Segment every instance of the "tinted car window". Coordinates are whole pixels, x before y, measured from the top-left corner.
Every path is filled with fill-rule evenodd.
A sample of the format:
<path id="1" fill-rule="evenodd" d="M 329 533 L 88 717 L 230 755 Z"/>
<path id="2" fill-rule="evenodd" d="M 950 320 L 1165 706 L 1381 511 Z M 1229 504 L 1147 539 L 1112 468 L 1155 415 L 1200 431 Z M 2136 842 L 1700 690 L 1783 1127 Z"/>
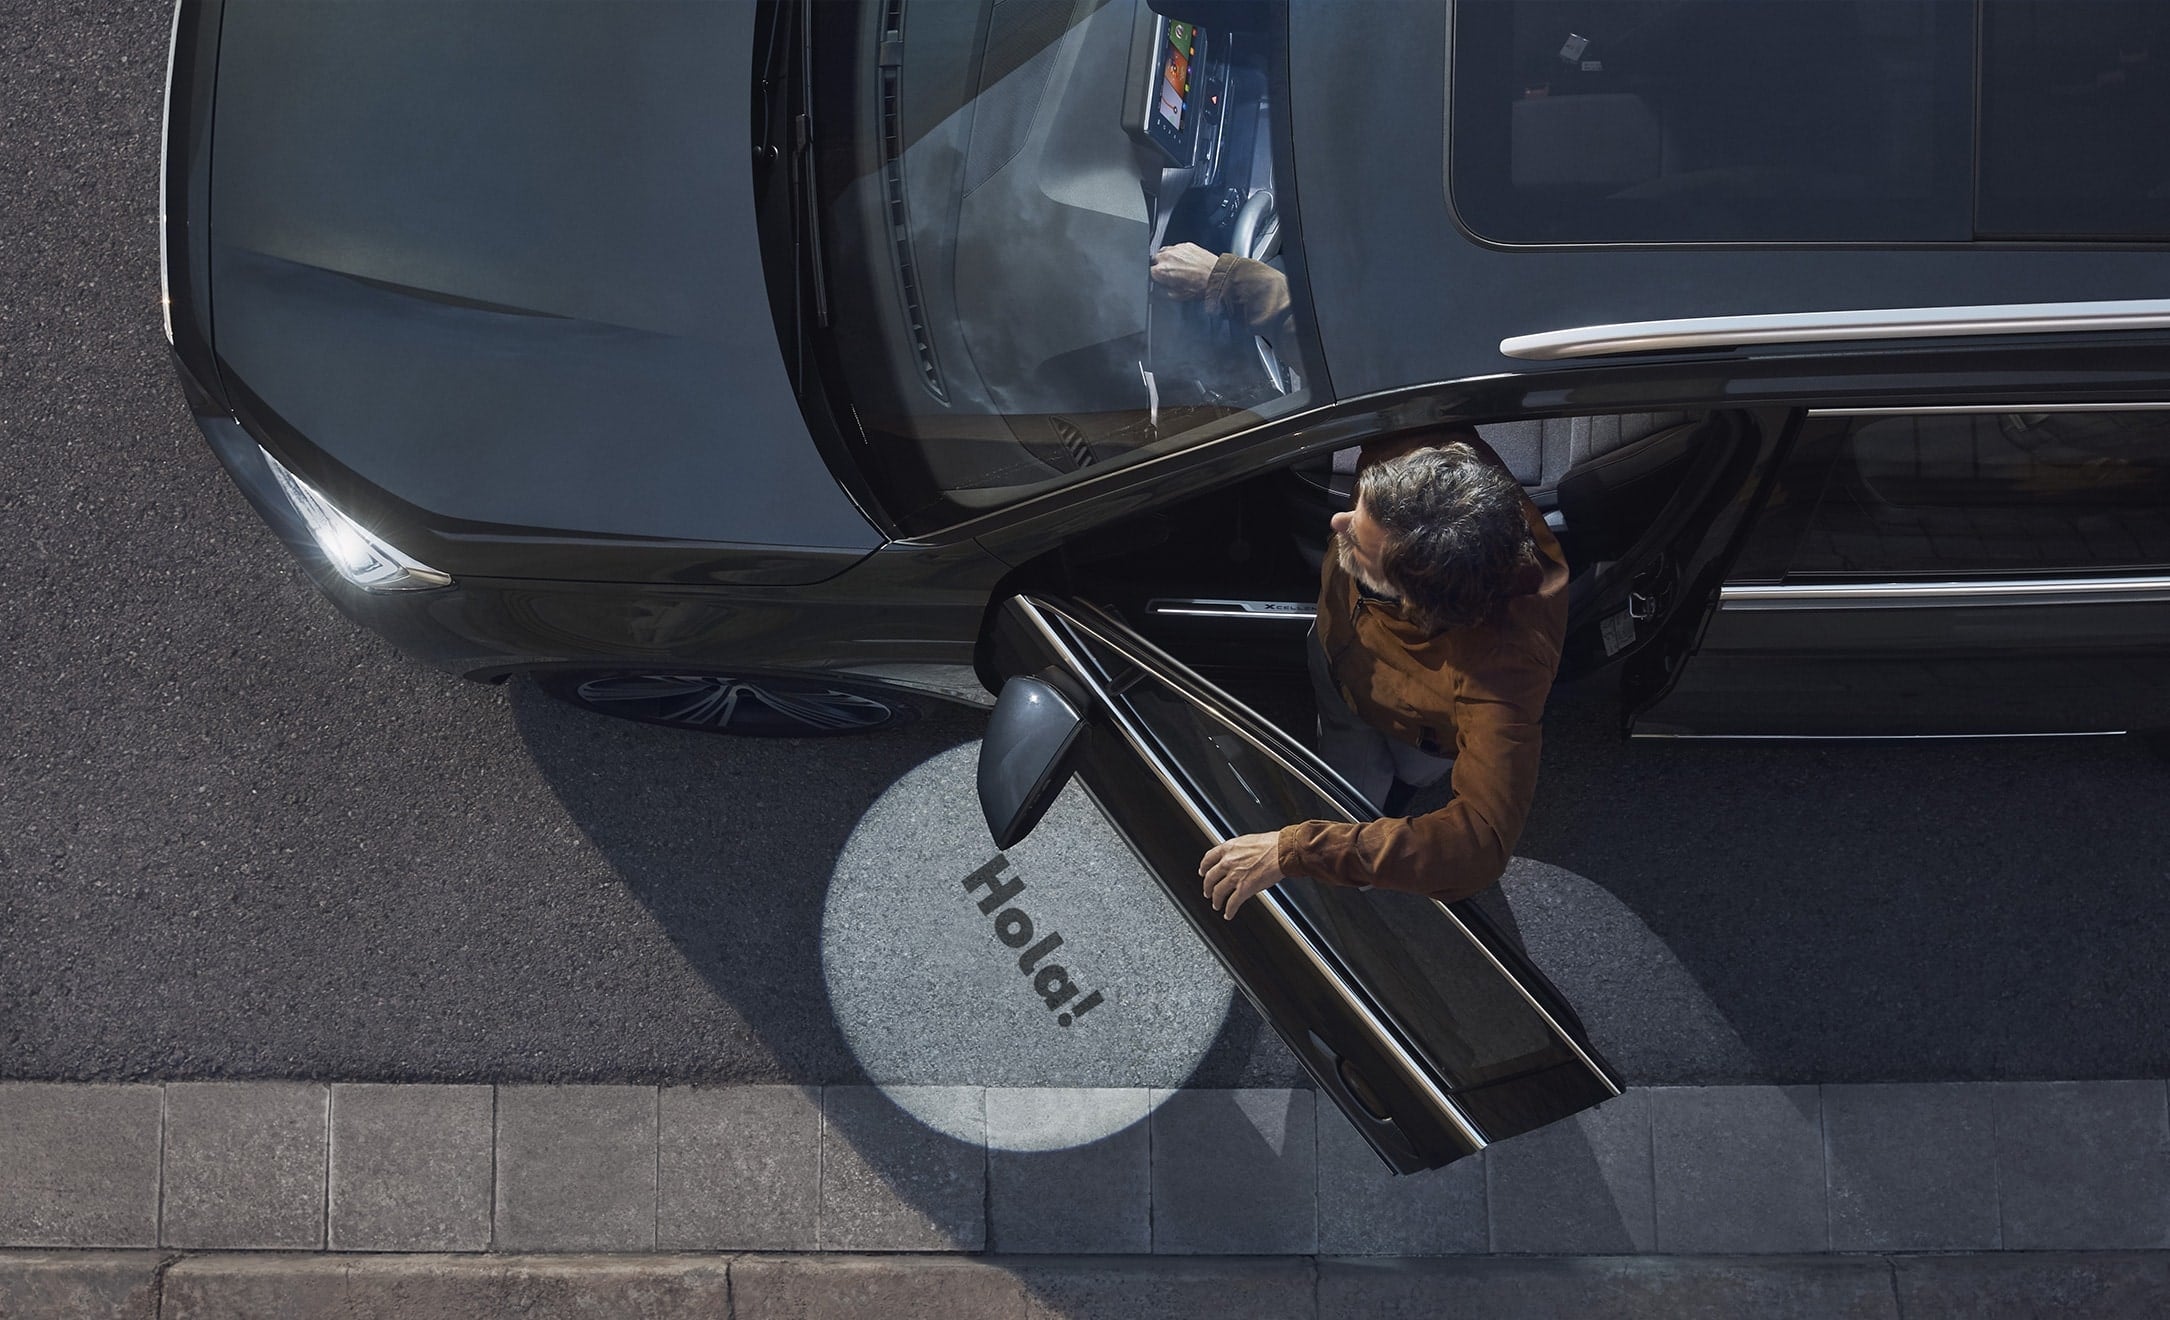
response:
<path id="1" fill-rule="evenodd" d="M 2170 411 L 1937 414 L 1814 419 L 1735 576 L 1794 581 L 1821 579 L 2052 575 L 2124 569 L 2157 569 L 2170 562 Z"/>
<path id="2" fill-rule="evenodd" d="M 1216 4 L 1200 24 L 1160 18 L 1139 0 L 1079 4 L 987 3 L 816 4 L 811 8 L 820 224 L 836 378 L 864 444 L 855 456 L 889 515 L 909 533 L 933 530 L 1128 462 L 1194 445 L 1325 398 L 1309 337 L 1279 92 L 1284 17 L 1273 4 Z M 1190 244 L 1207 265 L 1229 253 L 1262 263 L 1182 297 L 1148 278 L 1155 251 Z"/>
<path id="3" fill-rule="evenodd" d="M 1944 0 L 1768 0 L 1465 0 L 1457 6 L 1451 54 L 1450 197 L 1462 222 L 1481 238 L 1515 244 L 1650 242 L 1947 241 L 1969 238 L 1973 6 Z"/>
<path id="4" fill-rule="evenodd" d="M 2037 238 L 2170 238 L 2170 152 L 2161 131 L 2170 121 L 2170 7 L 2157 0 L 1994 0 L 1984 6 L 1978 226 L 1984 235 Z"/>

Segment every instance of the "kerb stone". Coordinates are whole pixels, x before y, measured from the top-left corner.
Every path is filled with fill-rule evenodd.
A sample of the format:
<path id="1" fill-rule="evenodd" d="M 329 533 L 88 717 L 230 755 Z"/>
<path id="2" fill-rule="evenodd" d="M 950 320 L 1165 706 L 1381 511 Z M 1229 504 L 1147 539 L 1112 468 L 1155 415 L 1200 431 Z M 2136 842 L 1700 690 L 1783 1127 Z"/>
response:
<path id="1" fill-rule="evenodd" d="M 984 1092 L 978 1087 L 897 1087 L 885 1089 L 833 1086 L 824 1089 L 820 1247 L 833 1251 L 979 1251 L 986 1246 L 986 1165 Z M 931 1124 L 920 1121 L 928 1113 L 936 1118 Z"/>
<path id="2" fill-rule="evenodd" d="M 659 1093 L 658 1246 L 662 1249 L 736 1250 L 813 1250 L 817 1245 L 820 1180 L 820 1104 L 818 1092 L 793 1086 L 736 1086 L 712 1088 L 666 1087 Z"/>
<path id="3" fill-rule="evenodd" d="M 322 1249 L 325 1229 L 328 1093 L 325 1086 L 305 1083 L 176 1083 L 165 1087 L 167 1116 L 161 1242 L 167 1246 L 215 1249 Z"/>
<path id="4" fill-rule="evenodd" d="M 731 1269 L 733 1320 L 960 1320 L 1027 1320 L 1025 1297 L 1018 1280 L 1002 1265 L 958 1258 L 911 1256 L 888 1258 L 802 1256 L 798 1257 L 749 1256 L 736 1260 Z"/>
<path id="5" fill-rule="evenodd" d="M 1330 1255 L 1422 1256 L 1482 1252 L 1488 1248 L 1486 1166 L 1489 1154 L 1469 1157 L 1439 1169 L 1396 1177 L 1340 1111 L 1329 1104 L 1318 1113 L 1318 1251 Z"/>
<path id="6" fill-rule="evenodd" d="M 1318 1294 L 1319 1320 L 1436 1320 L 1443 1316 L 1504 1317 L 1573 1317 L 1586 1320 L 1899 1320 L 1888 1268 L 1882 1259 L 1655 1257 L 1489 1257 L 1428 1260 L 1321 1261 Z"/>
<path id="7" fill-rule="evenodd" d="M 0 1253 L 0 1320 L 154 1320 L 157 1314 L 156 1277 L 161 1257 L 156 1252 L 49 1255 L 34 1253 Z"/>
<path id="8" fill-rule="evenodd" d="M 425 1255 L 267 1258 L 246 1256 L 205 1256 L 182 1259 L 165 1275 L 163 1320 L 597 1320 L 717 1320 L 730 1314 L 728 1261 L 711 1257 L 501 1257 Z"/>
<path id="9" fill-rule="evenodd" d="M 1028 1320 L 1136 1320 L 1141 1317 L 1180 1317 L 1184 1320 L 1309 1320 L 1313 1315 L 1313 1263 L 1303 1259 L 1162 1257 L 1105 1262 L 1022 1258 L 1004 1261 L 1023 1287 Z"/>
<path id="10" fill-rule="evenodd" d="M 139 1085 L 0 1083 L 0 1245 L 31 1247 L 149 1247 L 156 1246 L 163 1100 L 160 1087 Z"/>
<path id="11" fill-rule="evenodd" d="M 1308 1090 L 1249 1089 L 1245 1090 L 1192 1090 L 1155 1094 L 1152 1177 L 1154 1252 L 1176 1254 L 1309 1254 L 1318 1248 L 1315 1096 Z"/>
<path id="12" fill-rule="evenodd" d="M 656 1207 L 656 1090 L 640 1086 L 586 1085 L 499 1087 L 494 1246 L 501 1251 L 646 1251 L 654 1247 Z"/>
<path id="13" fill-rule="evenodd" d="M 490 1246 L 493 1167 L 494 1091 L 487 1085 L 333 1085 L 327 1239 L 333 1251 L 481 1251 Z"/>

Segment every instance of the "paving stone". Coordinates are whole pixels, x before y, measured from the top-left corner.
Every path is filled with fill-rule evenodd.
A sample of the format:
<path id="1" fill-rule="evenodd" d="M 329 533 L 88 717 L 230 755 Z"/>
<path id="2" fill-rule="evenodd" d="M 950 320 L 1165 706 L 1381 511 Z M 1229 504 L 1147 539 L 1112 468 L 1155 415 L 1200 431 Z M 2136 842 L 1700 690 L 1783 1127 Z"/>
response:
<path id="1" fill-rule="evenodd" d="M 1158 1258 L 1103 1262 L 1023 1259 L 1004 1262 L 1024 1288 L 1025 1314 L 1032 1320 L 1138 1320 L 1142 1317 L 1179 1317 L 1183 1320 L 1309 1320 L 1313 1315 L 1313 1266 L 1308 1259 Z"/>
<path id="2" fill-rule="evenodd" d="M 623 1257 L 369 1256 L 278 1257 L 208 1256 L 183 1258 L 166 1273 L 161 1320 L 600 1320 L 717 1320 L 731 1314 L 727 1261 L 718 1258 L 658 1256 Z"/>
<path id="3" fill-rule="evenodd" d="M 1152 1130 L 1153 1251 L 1180 1254 L 1309 1254 L 1318 1248 L 1316 1129 L 1313 1093 L 1307 1090 L 1247 1089 L 1155 1091 Z"/>
<path id="4" fill-rule="evenodd" d="M 1893 1260 L 1898 1296 L 1907 1320 L 1974 1320 L 1988 1316 L 2024 1316 L 2034 1320 L 2156 1320 L 2170 1313 L 2170 1255 L 2105 1252 L 2064 1255 L 2051 1253 L 1953 1257 L 1904 1255 Z"/>
<path id="5" fill-rule="evenodd" d="M 2102 1081 L 2088 1082 L 2000 1083 L 1993 1088 L 2004 1248 L 2014 1250 L 2151 1248 L 2170 1245 L 2170 1110 L 2163 1081 Z"/>
<path id="6" fill-rule="evenodd" d="M 1145 1253 L 1151 1250 L 1149 1092 L 1143 1088 L 990 1088 L 987 1093 L 989 1249 L 1009 1253 Z"/>
<path id="7" fill-rule="evenodd" d="M 1573 1255 L 1647 1252 L 1655 1249 L 1655 1218 L 1648 1093 L 1638 1088 L 1574 1117 L 1493 1146 L 1485 1152 L 1489 1181 L 1492 1251 Z"/>
<path id="8" fill-rule="evenodd" d="M 986 1170 L 984 1090 L 977 1087 L 827 1087 L 823 1093 L 820 1244 L 823 1250 L 978 1251 L 986 1246 Z M 930 1128 L 914 1115 L 935 1114 L 938 1127 Z M 977 1138 L 968 1142 L 946 1134 L 970 1132 Z M 886 1091 L 909 1092 L 893 1102 Z"/>
<path id="9" fill-rule="evenodd" d="M 1888 1268 L 1882 1259 L 1806 1258 L 1646 1257 L 1508 1257 L 1319 1262 L 1318 1320 L 1437 1320 L 1444 1316 L 1497 1317 L 1570 1317 L 1580 1320 L 1899 1320 Z"/>
<path id="10" fill-rule="evenodd" d="M 333 1251 L 482 1251 L 491 1245 L 494 1093 L 488 1085 L 340 1084 L 331 1088 L 328 1242 Z"/>
<path id="11" fill-rule="evenodd" d="M 1318 1251 L 1324 1254 L 1414 1256 L 1483 1252 L 1488 1249 L 1485 1157 L 1469 1157 L 1436 1170 L 1396 1177 L 1335 1105 L 1320 1106 L 1317 1115 Z"/>
<path id="12" fill-rule="evenodd" d="M 818 1091 L 792 1086 L 729 1086 L 712 1088 L 665 1087 L 659 1095 L 658 1246 L 663 1249 L 745 1250 L 814 1250 L 818 1242 L 821 1110 Z"/>
<path id="13" fill-rule="evenodd" d="M 1645 1087 L 1652 1122 L 1656 1250 L 1668 1253 L 1782 1253 L 1828 1250 L 1823 1144 L 1816 1086 Z"/>
<path id="14" fill-rule="evenodd" d="M 156 1086 L 84 1084 L 0 1083 L 0 1247 L 150 1247 L 156 1245 L 162 1106 L 162 1090 Z"/>
<path id="15" fill-rule="evenodd" d="M 1879 1085 L 1827 1085 L 1821 1089 L 1827 1157 L 1831 1248 L 1836 1251 L 1994 1250 L 2000 1241 L 1991 1087 L 1962 1084 L 1887 1084 Z"/>
<path id="16" fill-rule="evenodd" d="M 157 1320 L 156 1276 L 162 1257 L 157 1252 L 44 1255 L 37 1253 L 0 1253 L 0 1320 Z"/>
<path id="17" fill-rule="evenodd" d="M 166 1125 L 161 1243 L 173 1247 L 224 1249 L 322 1249 L 325 1229 L 328 1093 L 325 1086 L 307 1083 L 250 1082 L 242 1083 L 176 1083 L 165 1086 Z"/>
<path id="18" fill-rule="evenodd" d="M 499 1251 L 642 1251 L 654 1247 L 656 1217 L 656 1089 L 642 1086 L 582 1085 L 498 1087 L 494 1245 Z"/>
<path id="19" fill-rule="evenodd" d="M 1024 1289 L 1005 1267 L 996 1263 L 945 1257 L 748 1257 L 737 1259 L 731 1267 L 733 1320 L 1026 1320 Z"/>

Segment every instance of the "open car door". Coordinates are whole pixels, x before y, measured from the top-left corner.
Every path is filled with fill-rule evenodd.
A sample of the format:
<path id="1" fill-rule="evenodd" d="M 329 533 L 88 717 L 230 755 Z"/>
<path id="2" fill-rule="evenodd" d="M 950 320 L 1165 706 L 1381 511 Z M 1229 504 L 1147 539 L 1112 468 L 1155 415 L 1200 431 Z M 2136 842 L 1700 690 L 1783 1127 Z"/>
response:
<path id="1" fill-rule="evenodd" d="M 1225 920 L 1204 898 L 1196 867 L 1204 852 L 1225 839 L 1309 819 L 1361 821 L 1375 815 L 1339 776 L 1296 742 L 1094 606 L 1018 595 L 1005 602 L 994 619 L 989 659 L 1006 682 L 980 756 L 979 793 L 998 847 L 1017 843 L 1074 774 L 1244 992 L 1383 1159 L 1399 1173 L 1436 1167 L 1620 1095 L 1620 1078 L 1595 1052 L 1573 1011 L 1526 957 L 1475 908 L 1387 890 L 1359 890 L 1288 877 Z"/>
<path id="2" fill-rule="evenodd" d="M 1578 538 L 1584 560 L 1596 560 L 1571 583 L 1569 619 L 1560 677 L 1574 678 L 1622 660 L 1622 722 L 1632 731 L 1639 717 L 1671 692 L 1718 603 L 1726 575 L 1763 505 L 1801 425 L 1803 410 L 1776 407 L 1757 409 L 1716 409 L 1690 427 L 1679 428 L 1677 469 L 1649 482 L 1634 466 L 1643 456 L 1623 450 L 1627 464 L 1604 459 L 1571 472 L 1561 483 L 1560 500 L 1569 533 Z"/>

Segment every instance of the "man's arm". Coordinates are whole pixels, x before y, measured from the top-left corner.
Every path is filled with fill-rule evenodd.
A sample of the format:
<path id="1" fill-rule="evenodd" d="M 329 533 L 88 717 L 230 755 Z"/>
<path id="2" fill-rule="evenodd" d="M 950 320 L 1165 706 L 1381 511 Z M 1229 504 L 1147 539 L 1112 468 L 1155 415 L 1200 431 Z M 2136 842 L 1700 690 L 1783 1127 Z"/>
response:
<path id="1" fill-rule="evenodd" d="M 1224 309 L 1256 334 L 1267 337 L 1285 328 L 1292 304 L 1286 275 L 1263 262 L 1230 253 L 1217 256 L 1194 243 L 1165 246 L 1152 256 L 1150 278 L 1179 300 L 1203 299 L 1208 311 L 1217 314 Z"/>
<path id="2" fill-rule="evenodd" d="M 1277 834 L 1276 870 L 1351 886 L 1367 885 L 1425 893 L 1449 902 L 1478 892 L 1498 881 L 1521 834 L 1534 793 L 1541 745 L 1541 715 L 1552 669 L 1531 656 L 1521 665 L 1471 676 L 1455 699 L 1458 753 L 1452 776 L 1453 798 L 1438 810 L 1412 819 L 1387 818 L 1361 824 L 1312 821 L 1288 825 Z"/>

